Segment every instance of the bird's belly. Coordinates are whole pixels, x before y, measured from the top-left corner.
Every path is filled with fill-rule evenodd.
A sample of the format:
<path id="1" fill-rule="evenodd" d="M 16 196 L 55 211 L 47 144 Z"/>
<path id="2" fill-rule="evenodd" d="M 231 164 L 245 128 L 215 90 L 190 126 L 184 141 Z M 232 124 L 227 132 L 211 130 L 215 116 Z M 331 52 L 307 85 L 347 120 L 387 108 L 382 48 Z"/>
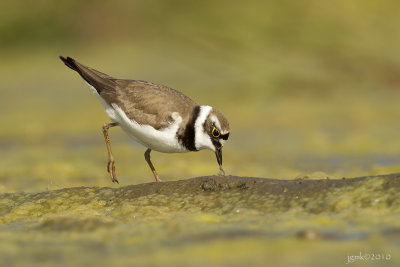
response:
<path id="1" fill-rule="evenodd" d="M 176 138 L 168 133 L 168 131 L 160 131 L 156 130 L 152 127 L 147 125 L 139 125 L 140 129 L 133 128 L 129 125 L 124 124 L 124 122 L 119 122 L 122 129 L 133 139 L 144 146 L 153 150 L 165 153 L 183 153 L 189 151 L 181 145 L 176 139 Z"/>
<path id="2" fill-rule="evenodd" d="M 120 127 L 132 138 L 139 143 L 153 150 L 166 153 L 178 153 L 189 152 L 184 146 L 179 143 L 176 134 L 182 120 L 180 117 L 172 123 L 167 127 L 160 130 L 156 130 L 156 129 L 149 125 L 142 125 L 128 118 L 124 112 L 117 105 L 113 104 L 110 108 L 114 111 L 105 110 L 112 120 L 120 124 Z"/>

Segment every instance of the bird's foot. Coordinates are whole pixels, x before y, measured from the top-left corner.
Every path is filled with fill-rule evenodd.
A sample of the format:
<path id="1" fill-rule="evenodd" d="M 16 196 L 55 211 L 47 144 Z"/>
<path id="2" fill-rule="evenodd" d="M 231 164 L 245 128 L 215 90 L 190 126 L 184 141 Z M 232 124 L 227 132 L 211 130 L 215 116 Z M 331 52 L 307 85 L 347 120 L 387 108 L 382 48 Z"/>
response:
<path id="1" fill-rule="evenodd" d="M 107 166 L 107 171 L 109 172 L 111 179 L 113 183 L 119 183 L 116 177 L 115 170 L 115 161 L 113 160 L 109 160 Z"/>
<path id="2" fill-rule="evenodd" d="M 156 182 L 161 182 L 162 181 L 159 177 L 156 171 L 154 169 L 153 174 L 155 178 Z"/>

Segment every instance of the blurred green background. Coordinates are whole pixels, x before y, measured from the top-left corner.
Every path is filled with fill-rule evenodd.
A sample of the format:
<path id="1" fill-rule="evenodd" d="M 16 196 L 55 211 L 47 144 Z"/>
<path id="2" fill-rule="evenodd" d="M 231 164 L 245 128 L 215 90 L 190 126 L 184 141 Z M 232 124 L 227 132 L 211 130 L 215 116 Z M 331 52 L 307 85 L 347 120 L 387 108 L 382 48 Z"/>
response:
<path id="1" fill-rule="evenodd" d="M 62 64 L 58 56 L 70 56 L 87 65 L 117 77 L 146 80 L 166 85 L 181 91 L 199 103 L 216 106 L 231 122 L 231 137 L 224 150 L 224 167 L 227 174 L 292 179 L 297 177 L 336 178 L 394 172 L 400 171 L 399 137 L 400 33 L 399 1 L 325 1 L 293 1 L 97 1 L 3 0 L 0 4 L 0 147 L 2 155 L 0 162 L 0 192 L 37 191 L 75 186 L 113 186 L 106 172 L 107 154 L 100 126 L 108 120 L 100 104 L 80 77 Z M 167 181 L 218 173 L 215 157 L 209 150 L 196 153 L 174 154 L 152 153 L 153 161 L 162 179 Z M 110 135 L 116 161 L 117 175 L 122 185 L 152 182 L 153 178 L 143 157 L 145 149 L 135 144 L 119 129 L 111 129 Z"/>

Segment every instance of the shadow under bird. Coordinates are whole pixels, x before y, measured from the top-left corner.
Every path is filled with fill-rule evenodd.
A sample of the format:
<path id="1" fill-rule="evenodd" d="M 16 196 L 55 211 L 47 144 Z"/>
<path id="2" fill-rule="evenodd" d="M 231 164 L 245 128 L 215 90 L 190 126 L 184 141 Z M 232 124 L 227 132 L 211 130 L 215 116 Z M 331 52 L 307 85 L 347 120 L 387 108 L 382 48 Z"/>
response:
<path id="1" fill-rule="evenodd" d="M 65 65 L 74 70 L 85 80 L 101 103 L 112 122 L 104 124 L 102 128 L 108 152 L 108 159 L 107 170 L 111 177 L 112 182 L 118 182 L 115 172 L 115 163 L 108 135 L 108 129 L 115 126 L 119 126 L 137 142 L 147 147 L 144 157 L 157 181 L 161 181 L 150 159 L 151 150 L 167 153 L 181 153 L 206 149 L 214 151 L 219 165 L 220 171 L 224 173 L 222 166 L 222 147 L 229 136 L 230 130 L 228 120 L 215 108 L 205 105 L 198 105 L 191 99 L 180 92 L 171 88 L 145 81 L 137 80 L 118 79 L 83 65 L 69 57 L 65 58 L 60 56 Z"/>

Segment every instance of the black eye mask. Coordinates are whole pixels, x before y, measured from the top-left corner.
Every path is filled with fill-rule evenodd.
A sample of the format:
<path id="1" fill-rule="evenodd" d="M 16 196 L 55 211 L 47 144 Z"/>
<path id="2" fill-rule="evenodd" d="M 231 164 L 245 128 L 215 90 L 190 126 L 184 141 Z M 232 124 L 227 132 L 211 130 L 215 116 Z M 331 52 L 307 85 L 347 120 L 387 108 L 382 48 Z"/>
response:
<path id="1" fill-rule="evenodd" d="M 230 133 L 228 133 L 226 134 L 220 135 L 219 138 L 224 140 L 228 140 L 229 136 Z"/>

